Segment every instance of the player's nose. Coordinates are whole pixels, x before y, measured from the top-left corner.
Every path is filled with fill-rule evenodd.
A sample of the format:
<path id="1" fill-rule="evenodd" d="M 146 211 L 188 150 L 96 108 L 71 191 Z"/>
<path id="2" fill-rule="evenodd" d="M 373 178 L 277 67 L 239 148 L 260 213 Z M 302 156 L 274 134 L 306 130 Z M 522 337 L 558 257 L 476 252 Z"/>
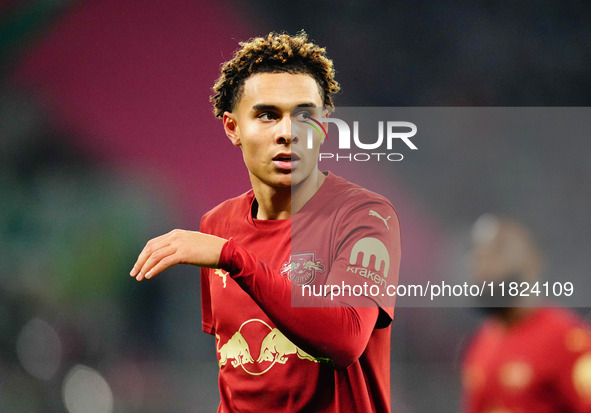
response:
<path id="1" fill-rule="evenodd" d="M 298 142 L 298 138 L 295 132 L 296 132 L 292 127 L 292 121 L 290 115 L 284 116 L 281 120 L 277 125 L 277 133 L 275 139 L 276 143 L 281 144 L 287 144 L 294 143 L 294 144 Z"/>

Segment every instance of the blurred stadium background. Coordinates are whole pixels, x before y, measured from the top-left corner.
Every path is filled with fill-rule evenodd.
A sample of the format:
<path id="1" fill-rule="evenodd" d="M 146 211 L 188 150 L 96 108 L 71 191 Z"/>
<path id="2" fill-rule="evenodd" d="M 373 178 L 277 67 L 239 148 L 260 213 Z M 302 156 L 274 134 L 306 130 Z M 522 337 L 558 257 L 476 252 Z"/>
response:
<path id="1" fill-rule="evenodd" d="M 343 89 L 336 103 L 342 106 L 589 106 L 591 101 L 591 5 L 583 1 L 494 2 L 442 1 L 388 2 L 384 1 L 302 2 L 145 0 L 139 1 L 6 0 L 0 3 L 0 412 L 212 412 L 218 403 L 214 339 L 201 332 L 199 278 L 197 268 L 178 267 L 150 282 L 136 283 L 127 273 L 146 240 L 176 227 L 197 229 L 202 214 L 222 200 L 245 191 L 249 185 L 239 152 L 228 144 L 207 100 L 220 63 L 230 57 L 238 42 L 274 30 L 305 31 L 333 57 Z M 403 259 L 400 282 L 466 273 L 462 264 L 470 225 L 482 212 L 493 211 L 519 218 L 535 230 L 548 257 L 548 272 L 575 279 L 587 276 L 589 266 L 591 202 L 591 138 L 562 145 L 559 137 L 518 142 L 508 137 L 491 143 L 474 137 L 473 142 L 446 142 L 440 156 L 401 163 L 380 178 L 398 209 L 403 231 Z M 392 332 L 393 412 L 458 412 L 460 404 L 459 360 L 463 345 L 479 321 L 477 312 L 464 308 L 398 308 Z"/>

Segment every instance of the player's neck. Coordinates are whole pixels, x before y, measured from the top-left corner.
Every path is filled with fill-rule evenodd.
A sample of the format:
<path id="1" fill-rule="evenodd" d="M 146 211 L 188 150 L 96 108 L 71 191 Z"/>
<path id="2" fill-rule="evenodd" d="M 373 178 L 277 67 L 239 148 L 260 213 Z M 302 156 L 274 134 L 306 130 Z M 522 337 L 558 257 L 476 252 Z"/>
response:
<path id="1" fill-rule="evenodd" d="M 291 218 L 291 187 L 277 189 L 266 186 L 258 186 L 253 185 L 253 189 L 257 205 L 253 215 L 255 218 L 265 220 L 274 220 Z"/>
<path id="2" fill-rule="evenodd" d="M 308 177 L 298 184 L 291 187 L 291 210 L 292 214 L 298 213 L 315 194 L 320 188 L 327 177 L 316 168 Z"/>
<path id="3" fill-rule="evenodd" d="M 318 190 L 326 178 L 326 176 L 317 170 L 300 183 L 291 187 L 287 187 L 277 188 L 262 184 L 256 184 L 253 181 L 253 189 L 257 204 L 257 209 L 254 215 L 257 219 L 273 220 L 280 219 L 286 219 L 297 213 L 312 197 Z"/>

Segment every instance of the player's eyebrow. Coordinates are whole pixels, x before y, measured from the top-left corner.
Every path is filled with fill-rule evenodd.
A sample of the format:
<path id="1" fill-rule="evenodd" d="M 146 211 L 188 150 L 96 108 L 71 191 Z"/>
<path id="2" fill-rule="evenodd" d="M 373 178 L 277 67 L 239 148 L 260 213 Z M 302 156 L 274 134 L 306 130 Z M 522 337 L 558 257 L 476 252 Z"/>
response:
<path id="1" fill-rule="evenodd" d="M 263 104 L 254 104 L 252 108 L 253 111 L 276 111 L 280 109 L 275 105 Z"/>
<path id="2" fill-rule="evenodd" d="M 280 109 L 278 106 L 269 104 L 255 104 L 252 108 L 253 111 L 279 111 Z M 301 103 L 295 106 L 294 108 L 308 107 L 317 107 L 316 103 L 310 102 L 304 102 L 306 103 Z"/>
<path id="3" fill-rule="evenodd" d="M 295 107 L 317 107 L 317 105 L 315 103 L 311 102 L 309 103 L 305 103 L 299 104 Z"/>

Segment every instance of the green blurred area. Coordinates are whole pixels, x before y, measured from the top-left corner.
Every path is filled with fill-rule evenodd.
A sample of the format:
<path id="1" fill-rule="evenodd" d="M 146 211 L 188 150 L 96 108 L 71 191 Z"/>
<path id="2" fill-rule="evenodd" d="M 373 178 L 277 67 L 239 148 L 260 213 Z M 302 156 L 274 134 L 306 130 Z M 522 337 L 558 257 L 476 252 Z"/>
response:
<path id="1" fill-rule="evenodd" d="M 158 307 L 159 286 L 154 282 L 139 289 L 128 273 L 143 244 L 152 236 L 154 228 L 168 228 L 170 214 L 147 183 L 109 163 L 100 162 L 73 144 L 77 138 L 56 127 L 42 105 L 33 97 L 5 80 L 13 65 L 72 2 L 39 1 L 16 4 L 0 16 L 0 147 L 0 412 L 65 412 L 61 392 L 62 381 L 74 363 L 85 363 L 101 370 L 103 375 L 131 364 L 123 355 L 127 354 L 126 343 L 149 339 L 144 348 L 146 358 L 161 352 L 158 336 L 160 319 L 151 315 Z M 40 380 L 25 370 L 17 350 L 25 326 L 35 317 L 44 320 L 56 330 L 61 340 L 62 357 L 59 369 L 51 380 Z M 120 397 L 118 410 L 125 411 L 125 397 Z M 138 317 L 143 312 L 149 323 Z M 37 355 L 42 364 L 44 354 Z"/>
<path id="2" fill-rule="evenodd" d="M 4 9 L 0 8 L 0 63 L 0 76 L 6 71 L 17 58 L 18 53 L 25 51 L 26 44 L 41 36 L 45 29 L 49 27 L 63 12 L 67 11 L 68 7 L 75 3 L 73 0 L 37 0 L 35 1 L 15 1 L 11 4 L 5 5 Z"/>
<path id="3" fill-rule="evenodd" d="M 9 180 L 3 189 L 4 197 L 0 226 L 3 247 L 0 253 L 5 264 L 2 270 L 15 279 L 21 279 L 28 288 L 59 302 L 70 300 L 84 300 L 94 296 L 105 296 L 121 290 L 121 269 L 129 267 L 137 247 L 137 239 L 147 227 L 148 221 L 145 216 L 150 204 L 149 200 L 132 199 L 123 191 L 113 188 L 113 183 L 118 178 L 112 177 L 113 182 L 82 170 L 48 175 L 52 172 L 39 172 L 45 176 L 36 178 L 35 188 L 29 188 L 21 183 Z M 34 283 L 40 283 L 44 288 L 37 289 Z"/>

